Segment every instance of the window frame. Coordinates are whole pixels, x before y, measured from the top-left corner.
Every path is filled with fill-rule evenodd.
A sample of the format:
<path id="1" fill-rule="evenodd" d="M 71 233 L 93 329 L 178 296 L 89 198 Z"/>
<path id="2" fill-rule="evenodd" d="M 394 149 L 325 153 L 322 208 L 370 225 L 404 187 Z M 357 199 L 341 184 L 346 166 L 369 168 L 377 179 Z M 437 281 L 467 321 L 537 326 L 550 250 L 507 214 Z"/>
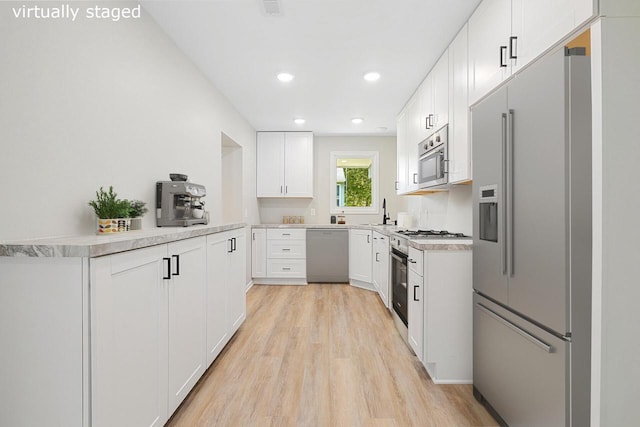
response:
<path id="1" fill-rule="evenodd" d="M 330 192 L 331 196 L 330 201 L 330 214 L 379 214 L 379 151 L 330 151 Z M 371 206 L 367 207 L 341 207 L 337 206 L 336 196 L 337 176 L 337 160 L 341 158 L 363 158 L 370 159 L 372 163 L 371 165 L 372 185 L 371 191 L 372 193 Z"/>

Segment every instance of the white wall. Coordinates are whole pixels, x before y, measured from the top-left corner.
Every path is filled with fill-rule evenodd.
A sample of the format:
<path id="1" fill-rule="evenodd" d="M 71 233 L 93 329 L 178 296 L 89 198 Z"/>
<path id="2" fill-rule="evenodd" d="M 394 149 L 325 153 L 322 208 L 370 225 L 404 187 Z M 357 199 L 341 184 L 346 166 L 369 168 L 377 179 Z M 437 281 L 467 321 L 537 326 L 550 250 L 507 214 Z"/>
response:
<path id="1" fill-rule="evenodd" d="M 255 131 L 224 97 L 196 68 L 144 11 L 141 19 L 117 22 L 92 20 L 80 17 L 75 21 L 14 18 L 11 8 L 21 6 L 24 2 L 0 2 L 0 168 L 0 240 L 93 233 L 95 217 L 87 202 L 92 199 L 98 187 L 113 185 L 120 197 L 140 199 L 153 208 L 155 180 L 167 180 L 170 172 L 187 173 L 191 180 L 207 186 L 206 205 L 214 222 L 221 222 L 221 136 L 223 132 L 243 147 L 243 220 L 250 223 L 259 221 L 255 194 Z M 144 219 L 143 228 L 155 227 L 152 210 Z M 110 6 L 138 6 L 135 2 L 108 2 Z M 75 8 L 101 3 L 71 3 Z"/>
<path id="2" fill-rule="evenodd" d="M 593 277 L 592 346 L 592 426 L 640 426 L 640 413 L 637 408 L 640 397 L 640 341 L 636 329 L 640 322 L 640 311 L 638 307 L 640 299 L 640 228 L 638 222 L 640 207 L 640 193 L 634 185 L 640 178 L 640 125 L 638 121 L 640 92 L 640 57 L 635 53 L 640 42 L 640 17 L 604 18 L 592 28 L 593 132 Z"/>
<path id="3" fill-rule="evenodd" d="M 414 228 L 442 230 L 470 235 L 472 234 L 472 198 L 471 185 L 459 185 L 451 187 L 449 191 L 436 193 L 420 196 L 407 196 L 408 202 L 408 213 L 411 214 L 414 220 Z"/>
<path id="4" fill-rule="evenodd" d="M 307 224 L 328 224 L 330 220 L 330 172 L 335 173 L 335 167 L 331 169 L 330 160 L 330 151 L 379 151 L 379 170 L 380 176 L 379 187 L 380 213 L 371 215 L 361 215 L 345 214 L 347 224 L 382 223 L 382 199 L 386 198 L 388 211 L 392 220 L 396 219 L 398 211 L 406 211 L 406 201 L 401 197 L 395 196 L 396 166 L 396 137 L 367 136 L 314 136 L 314 199 L 260 199 L 259 206 L 261 223 L 281 223 L 284 215 L 304 216 Z M 311 217 L 311 209 L 315 209 L 316 215 Z"/>

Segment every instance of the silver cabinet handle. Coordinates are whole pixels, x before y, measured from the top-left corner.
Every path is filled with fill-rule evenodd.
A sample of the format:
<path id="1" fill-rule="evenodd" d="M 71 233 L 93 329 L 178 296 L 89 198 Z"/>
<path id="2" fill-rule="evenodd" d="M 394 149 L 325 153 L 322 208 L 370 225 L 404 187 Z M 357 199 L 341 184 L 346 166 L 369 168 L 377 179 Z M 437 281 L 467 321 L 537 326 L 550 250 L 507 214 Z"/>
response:
<path id="1" fill-rule="evenodd" d="M 396 191 L 399 190 L 399 181 L 395 181 L 395 189 Z"/>
<path id="2" fill-rule="evenodd" d="M 376 252 L 375 260 L 376 262 L 380 262 L 379 257 L 380 253 L 378 252 Z"/>
<path id="3" fill-rule="evenodd" d="M 282 248 L 282 251 L 291 251 L 291 249 L 289 248 Z"/>
<path id="4" fill-rule="evenodd" d="M 285 271 L 289 271 L 292 269 L 289 267 L 282 267 L 282 270 Z"/>
<path id="5" fill-rule="evenodd" d="M 542 349 L 549 353 L 553 353 L 553 347 L 547 344 L 541 340 L 511 322 L 480 303 L 476 303 L 476 306 L 482 311 L 497 321 L 506 326 L 523 337 Z"/>

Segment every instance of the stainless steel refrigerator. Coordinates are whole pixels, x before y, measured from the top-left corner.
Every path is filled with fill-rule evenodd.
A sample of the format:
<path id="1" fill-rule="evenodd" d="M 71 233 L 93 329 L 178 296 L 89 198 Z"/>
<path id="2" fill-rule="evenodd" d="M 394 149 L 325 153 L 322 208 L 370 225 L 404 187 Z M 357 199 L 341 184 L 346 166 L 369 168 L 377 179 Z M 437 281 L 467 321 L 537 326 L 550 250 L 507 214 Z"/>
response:
<path id="1" fill-rule="evenodd" d="M 590 62 L 583 48 L 563 49 L 548 54 L 515 77 L 506 85 L 472 108 L 473 168 L 473 280 L 474 292 L 473 367 L 474 395 L 489 408 L 502 424 L 512 426 L 589 426 L 590 415 L 591 224 L 591 111 Z"/>

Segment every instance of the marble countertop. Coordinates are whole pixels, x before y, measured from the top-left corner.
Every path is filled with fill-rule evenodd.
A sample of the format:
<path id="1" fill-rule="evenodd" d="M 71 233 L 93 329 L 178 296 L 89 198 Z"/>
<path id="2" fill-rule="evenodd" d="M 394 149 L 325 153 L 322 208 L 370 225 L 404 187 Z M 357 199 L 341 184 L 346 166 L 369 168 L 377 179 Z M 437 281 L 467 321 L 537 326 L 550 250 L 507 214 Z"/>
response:
<path id="1" fill-rule="evenodd" d="M 342 229 L 370 229 L 379 232 L 388 236 L 402 229 L 395 225 L 352 224 L 260 224 L 251 226 L 254 228 L 293 228 L 316 229 L 331 228 Z M 448 250 L 455 251 L 472 250 L 473 242 L 471 238 L 467 239 L 408 239 L 408 245 L 420 250 Z"/>
<path id="2" fill-rule="evenodd" d="M 167 243 L 171 242 L 245 227 L 246 223 L 233 223 L 221 225 L 196 225 L 188 227 L 166 227 L 132 231 L 110 235 L 99 235 L 67 236 L 15 241 L 0 241 L 0 256 L 16 257 L 20 256 L 29 257 L 97 257 L 135 249 Z"/>

